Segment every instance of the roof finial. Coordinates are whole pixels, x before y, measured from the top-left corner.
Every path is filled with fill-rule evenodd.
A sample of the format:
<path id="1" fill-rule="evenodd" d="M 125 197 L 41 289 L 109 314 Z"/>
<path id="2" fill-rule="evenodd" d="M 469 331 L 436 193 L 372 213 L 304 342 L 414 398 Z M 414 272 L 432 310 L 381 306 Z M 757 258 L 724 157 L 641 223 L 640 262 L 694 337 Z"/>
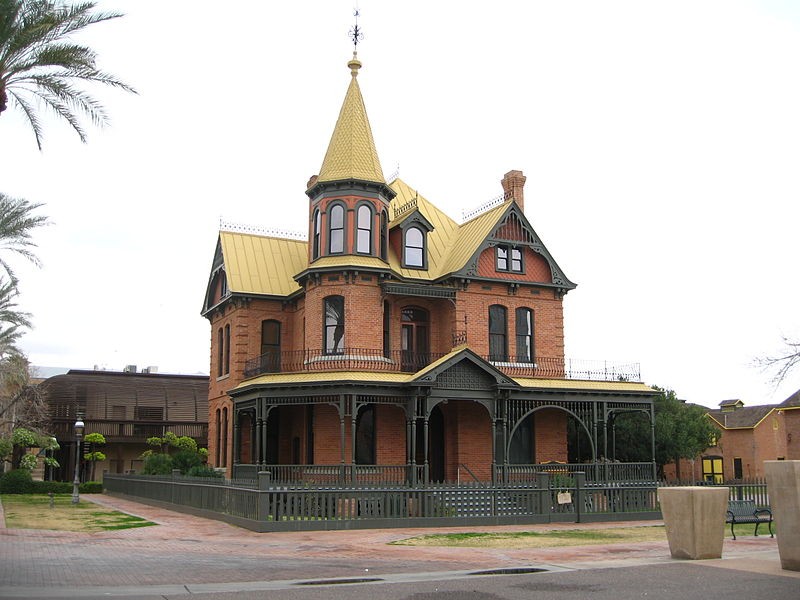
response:
<path id="1" fill-rule="evenodd" d="M 354 48 L 352 60 L 348 63 L 348 67 L 351 69 L 351 73 L 353 77 L 357 76 L 358 69 L 361 67 L 361 63 L 357 58 L 357 46 L 360 41 L 363 40 L 363 33 L 358 24 L 358 18 L 360 15 L 360 10 L 356 7 L 354 10 L 355 23 L 349 33 L 349 37 L 353 40 Z"/>

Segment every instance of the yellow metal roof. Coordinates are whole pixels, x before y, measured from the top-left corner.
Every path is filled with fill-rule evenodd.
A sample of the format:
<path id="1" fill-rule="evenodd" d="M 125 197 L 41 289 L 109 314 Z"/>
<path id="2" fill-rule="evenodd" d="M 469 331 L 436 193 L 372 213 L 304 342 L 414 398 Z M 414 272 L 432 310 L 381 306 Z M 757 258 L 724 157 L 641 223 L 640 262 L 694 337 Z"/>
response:
<path id="1" fill-rule="evenodd" d="M 359 371 L 342 371 L 340 372 L 311 372 L 276 374 L 265 374 L 243 381 L 235 389 L 240 389 L 254 385 L 300 383 L 314 383 L 356 381 L 382 383 L 390 382 L 395 383 L 405 383 L 415 374 Z"/>
<path id="2" fill-rule="evenodd" d="M 517 378 L 516 378 L 512 379 L 522 387 L 529 388 L 552 389 L 560 389 L 580 391 L 583 390 L 617 392 L 647 392 L 656 393 L 651 387 L 643 383 L 635 382 L 605 381 L 574 380 L 566 379 Z"/>
<path id="3" fill-rule="evenodd" d="M 357 80 L 357 72 L 361 65 L 355 58 L 349 64 L 352 77 L 317 180 L 321 182 L 351 179 L 356 179 L 374 182 L 385 183 L 383 173 L 376 149 L 364 103 Z"/>
<path id="4" fill-rule="evenodd" d="M 390 205 L 390 214 L 394 214 L 392 209 L 400 207 L 416 199 L 418 211 L 432 224 L 434 229 L 428 235 L 427 241 L 428 255 L 428 270 L 402 268 L 399 258 L 390 250 L 389 262 L 392 270 L 407 279 L 434 280 L 461 269 L 477 250 L 485 239 L 497 225 L 499 220 L 509 206 L 506 202 L 460 225 L 399 178 L 391 182 L 388 186 L 397 194 Z M 415 211 L 408 211 L 390 222 L 390 227 L 395 226 L 409 217 Z"/>
<path id="5" fill-rule="evenodd" d="M 307 267 L 307 242 L 297 240 L 269 237 L 243 233 L 222 231 L 219 234 L 229 291 L 236 293 L 249 293 L 263 295 L 287 296 L 301 289 L 293 276 Z"/>

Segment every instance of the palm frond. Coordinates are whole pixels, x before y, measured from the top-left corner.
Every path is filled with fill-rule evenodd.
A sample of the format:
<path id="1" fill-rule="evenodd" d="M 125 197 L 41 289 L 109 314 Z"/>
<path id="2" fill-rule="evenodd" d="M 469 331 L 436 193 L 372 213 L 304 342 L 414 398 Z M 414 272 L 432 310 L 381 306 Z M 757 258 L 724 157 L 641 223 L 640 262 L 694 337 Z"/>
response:
<path id="1" fill-rule="evenodd" d="M 21 108 L 34 133 L 39 150 L 42 150 L 42 132 L 41 125 L 34 109 L 22 96 L 12 89 L 8 89 L 9 96 L 17 106 Z"/>
<path id="2" fill-rule="evenodd" d="M 31 203 L 23 199 L 19 199 L 0 193 L 0 248 L 20 255 L 34 264 L 39 265 L 38 259 L 30 249 L 36 246 L 32 238 L 32 230 L 50 223 L 46 216 L 35 214 L 36 210 L 43 205 L 36 203 Z M 0 265 L 13 280 L 13 272 L 5 260 L 0 259 Z M 0 293 L 4 289 L 0 278 Z"/>
<path id="3" fill-rule="evenodd" d="M 103 126 L 109 122 L 101 103 L 73 83 L 79 81 L 103 84 L 137 94 L 134 88 L 112 75 L 96 68 L 96 52 L 87 46 L 70 42 L 67 38 L 72 34 L 94 24 L 118 18 L 124 15 L 116 12 L 95 12 L 97 2 L 83 2 L 72 6 L 49 0 L 0 0 L 0 83 L 17 107 L 21 108 L 33 130 L 40 150 L 42 141 L 41 130 L 33 105 L 22 96 L 35 96 L 72 126 L 82 141 L 86 142 L 86 135 L 76 114 L 82 114 L 90 119 L 94 125 Z"/>

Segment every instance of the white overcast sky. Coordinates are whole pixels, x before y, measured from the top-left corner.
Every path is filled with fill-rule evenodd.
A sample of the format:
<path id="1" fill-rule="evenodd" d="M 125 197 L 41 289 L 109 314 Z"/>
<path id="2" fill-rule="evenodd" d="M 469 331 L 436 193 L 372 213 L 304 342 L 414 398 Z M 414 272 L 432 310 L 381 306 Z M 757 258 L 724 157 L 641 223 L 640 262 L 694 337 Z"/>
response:
<path id="1" fill-rule="evenodd" d="M 676 390 L 680 398 L 709 406 L 737 397 L 750 405 L 779 402 L 800 387 L 800 371 L 777 390 L 751 361 L 781 349 L 781 335 L 800 337 L 798 246 L 800 135 L 800 3 L 790 1 L 582 2 L 361 0 L 360 82 L 384 171 L 394 172 L 455 218 L 499 194 L 502 175 L 513 168 L 525 171 L 526 216 L 577 288 L 565 297 L 566 351 L 570 358 L 640 362 L 644 381 Z M 22 280 L 20 306 L 34 315 L 35 326 L 21 344 L 36 366 L 81 368 L 158 365 L 160 372 L 208 373 L 210 330 L 200 313 L 220 220 L 305 231 L 307 214 L 306 182 L 320 167 L 350 76 L 352 0 L 277 2 L 261 0 L 99 0 L 100 8 L 126 12 L 125 18 L 90 28 L 82 38 L 98 51 L 100 65 L 139 89 L 138 97 L 106 88 L 95 91 L 113 118 L 109 129 L 90 129 L 86 146 L 67 127 L 48 116 L 42 153 L 19 113 L 9 110 L 0 117 L 0 191 L 40 203 L 54 224 L 36 233 L 41 270 L 15 262 Z"/>

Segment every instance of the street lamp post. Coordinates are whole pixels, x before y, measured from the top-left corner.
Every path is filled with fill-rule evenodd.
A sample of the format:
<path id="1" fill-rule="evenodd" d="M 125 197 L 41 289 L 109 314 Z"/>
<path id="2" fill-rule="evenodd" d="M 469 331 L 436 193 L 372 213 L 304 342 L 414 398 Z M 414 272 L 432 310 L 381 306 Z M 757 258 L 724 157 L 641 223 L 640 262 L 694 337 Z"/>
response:
<path id="1" fill-rule="evenodd" d="M 80 450 L 81 440 L 84 430 L 84 422 L 79 416 L 74 425 L 74 430 L 76 438 L 76 446 L 75 463 L 72 498 L 71 503 L 77 505 L 79 502 L 79 486 L 80 482 L 79 478 L 80 456 Z"/>

